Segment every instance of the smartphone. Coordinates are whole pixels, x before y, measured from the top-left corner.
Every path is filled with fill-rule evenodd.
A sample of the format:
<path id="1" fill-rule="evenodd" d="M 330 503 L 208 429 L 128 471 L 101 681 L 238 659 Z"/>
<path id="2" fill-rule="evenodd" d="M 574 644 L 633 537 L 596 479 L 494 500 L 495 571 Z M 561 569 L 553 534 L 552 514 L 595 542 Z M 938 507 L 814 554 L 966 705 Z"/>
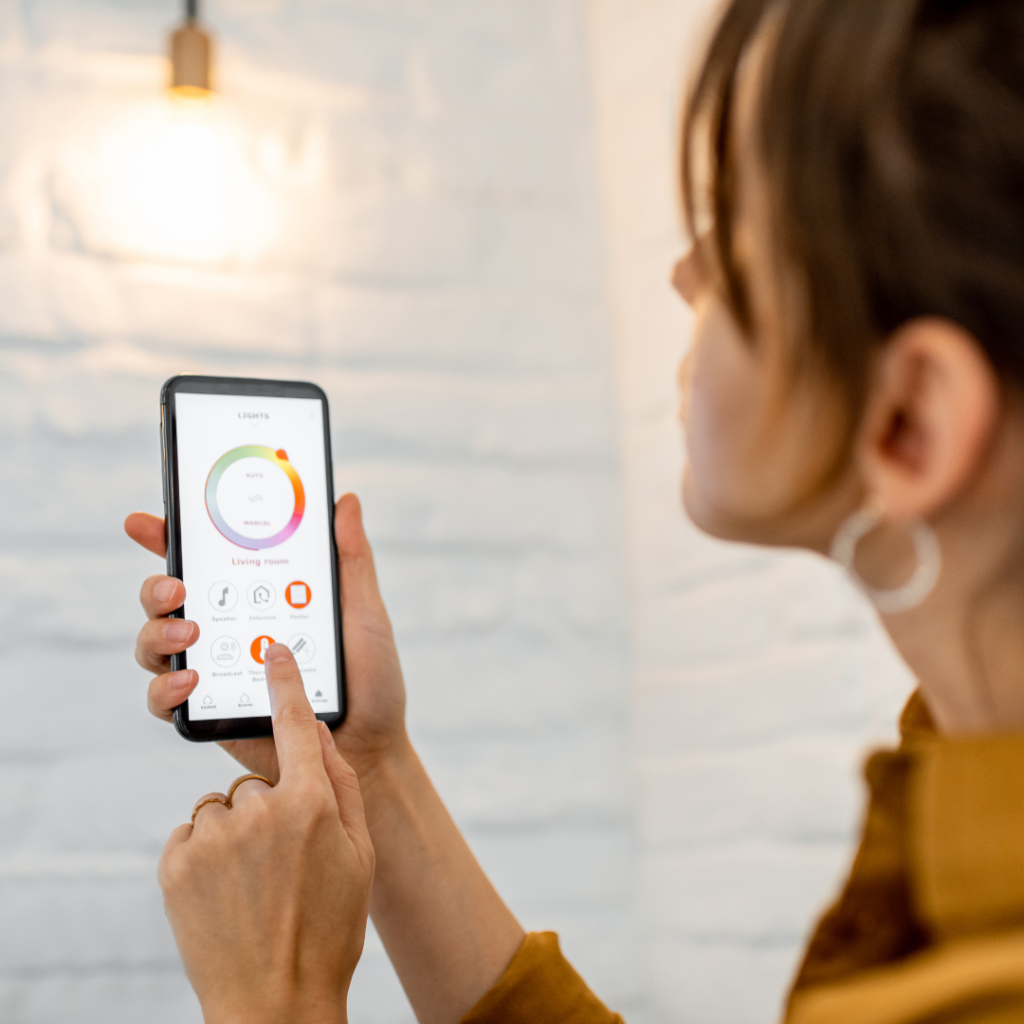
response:
<path id="1" fill-rule="evenodd" d="M 195 668 L 200 680 L 190 697 L 174 711 L 174 724 L 181 735 L 192 741 L 215 741 L 272 735 L 271 714 L 263 657 L 269 644 L 282 641 L 292 650 L 315 715 L 333 729 L 343 721 L 346 703 L 337 554 L 333 528 L 333 481 L 327 397 L 319 387 L 309 383 L 238 378 L 180 375 L 167 380 L 161 391 L 161 426 L 168 574 L 184 581 L 187 601 L 174 617 L 188 617 L 200 626 L 200 639 L 189 651 L 172 657 L 172 670 Z"/>

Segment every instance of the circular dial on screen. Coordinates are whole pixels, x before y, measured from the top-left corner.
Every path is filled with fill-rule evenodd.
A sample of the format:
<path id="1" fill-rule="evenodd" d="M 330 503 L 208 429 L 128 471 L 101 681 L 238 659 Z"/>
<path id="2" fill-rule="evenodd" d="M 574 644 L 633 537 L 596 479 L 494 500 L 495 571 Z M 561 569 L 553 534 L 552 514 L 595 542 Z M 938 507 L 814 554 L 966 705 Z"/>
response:
<path id="1" fill-rule="evenodd" d="M 211 520 L 222 535 L 234 544 L 249 550 L 262 550 L 281 544 L 294 533 L 302 519 L 305 503 L 304 489 L 300 478 L 290 463 L 284 450 L 274 451 L 266 447 L 249 445 L 230 450 L 216 462 L 209 475 L 206 486 L 206 504 Z"/>

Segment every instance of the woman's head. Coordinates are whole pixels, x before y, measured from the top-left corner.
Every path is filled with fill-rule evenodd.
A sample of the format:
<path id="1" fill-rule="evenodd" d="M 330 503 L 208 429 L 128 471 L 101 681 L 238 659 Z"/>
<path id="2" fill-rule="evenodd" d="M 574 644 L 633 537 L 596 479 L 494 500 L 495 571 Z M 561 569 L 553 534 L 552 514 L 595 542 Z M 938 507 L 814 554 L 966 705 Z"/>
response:
<path id="1" fill-rule="evenodd" d="M 697 341 L 689 363 L 687 508 L 701 526 L 725 537 L 824 548 L 842 513 L 875 491 L 898 518 L 936 514 L 960 493 L 992 441 L 994 425 L 1024 382 L 1024 3 L 1006 0 L 733 0 L 720 24 L 690 99 L 684 127 L 683 178 L 689 228 L 702 241 L 676 274 L 698 311 Z"/>

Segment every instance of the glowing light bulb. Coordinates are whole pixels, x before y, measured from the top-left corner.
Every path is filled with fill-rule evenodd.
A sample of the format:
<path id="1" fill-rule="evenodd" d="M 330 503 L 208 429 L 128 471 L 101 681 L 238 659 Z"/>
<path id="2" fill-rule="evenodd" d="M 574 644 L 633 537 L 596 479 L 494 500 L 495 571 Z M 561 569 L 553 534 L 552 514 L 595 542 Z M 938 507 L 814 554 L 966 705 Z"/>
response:
<path id="1" fill-rule="evenodd" d="M 236 125 L 216 104 L 162 100 L 142 107 L 109 127 L 87 150 L 73 155 L 73 178 L 79 227 L 89 247 L 119 255 L 149 257 L 186 263 L 213 264 L 248 262 L 264 252 L 274 233 L 276 222 L 274 200 L 249 159 L 246 146 Z"/>

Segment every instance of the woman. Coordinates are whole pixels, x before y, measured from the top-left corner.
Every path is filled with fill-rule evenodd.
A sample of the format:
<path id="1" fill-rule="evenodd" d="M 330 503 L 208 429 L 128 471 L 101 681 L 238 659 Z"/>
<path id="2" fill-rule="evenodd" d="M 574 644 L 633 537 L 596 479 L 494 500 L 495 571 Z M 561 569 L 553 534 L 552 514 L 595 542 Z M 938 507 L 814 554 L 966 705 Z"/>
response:
<path id="1" fill-rule="evenodd" d="M 676 267 L 675 285 L 696 312 L 695 341 L 681 374 L 688 455 L 683 497 L 692 520 L 714 537 L 833 553 L 863 585 L 921 686 L 904 715 L 902 746 L 869 761 L 870 802 L 861 848 L 844 893 L 819 923 L 785 1011 L 791 1022 L 1000 1022 L 1024 1019 L 1024 102 L 1024 3 L 1007 0 L 734 0 L 725 12 L 688 105 L 682 177 L 694 251 Z M 346 495 L 336 509 L 352 714 L 334 741 L 358 777 L 377 864 L 369 908 L 420 1022 L 615 1021 L 563 959 L 551 935 L 525 936 L 472 857 L 428 780 L 404 732 L 402 679 L 355 498 Z M 139 658 L 158 673 L 150 687 L 150 708 L 165 719 L 195 686 L 194 673 L 167 674 L 167 657 L 197 639 L 172 635 L 167 615 L 185 599 L 181 583 L 154 576 L 141 595 L 151 619 L 140 635 Z M 302 861 L 307 877 L 325 877 L 361 838 L 356 824 L 343 843 L 332 820 L 338 851 L 323 843 Z M 231 752 L 253 771 L 278 777 L 272 742 L 231 744 Z M 333 911 L 348 951 L 363 927 L 356 898 Z M 162 522 L 133 515 L 127 532 L 162 554 Z M 354 893 L 370 883 L 366 869 L 346 874 Z M 232 812 L 215 806 L 223 836 L 232 835 Z M 244 880 L 256 868 L 236 850 L 235 871 Z M 320 773 L 340 773 L 326 745 Z M 238 977 L 222 982 L 228 992 L 257 982 Z M 203 809 L 185 849 L 205 833 Z M 167 894 L 173 923 L 183 887 Z M 289 999 L 303 1006 L 304 988 L 296 981 Z M 312 949 L 295 929 L 294 949 Z M 339 819 L 356 821 L 353 800 Z M 213 913 L 193 900 L 191 914 Z"/>

